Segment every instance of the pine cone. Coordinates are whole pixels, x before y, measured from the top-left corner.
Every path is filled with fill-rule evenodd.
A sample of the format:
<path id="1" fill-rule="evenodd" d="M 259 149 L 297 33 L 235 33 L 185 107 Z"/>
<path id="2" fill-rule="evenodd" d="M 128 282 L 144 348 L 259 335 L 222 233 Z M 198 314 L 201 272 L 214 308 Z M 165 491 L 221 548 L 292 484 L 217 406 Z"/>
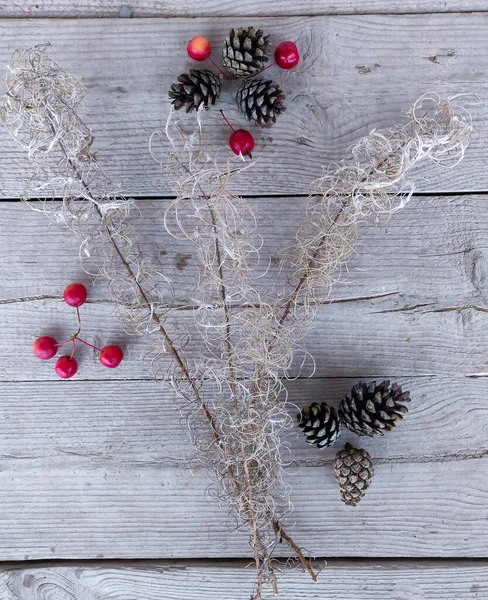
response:
<path id="1" fill-rule="evenodd" d="M 181 74 L 178 78 L 178 83 L 172 84 L 171 88 L 169 92 L 169 97 L 174 100 L 172 103 L 177 111 L 186 106 L 186 112 L 197 110 L 202 103 L 207 110 L 213 105 L 220 94 L 221 84 L 220 78 L 214 73 L 208 70 L 198 70 L 192 69 L 187 73 Z"/>
<path id="2" fill-rule="evenodd" d="M 397 420 L 401 420 L 408 410 L 403 404 L 411 401 L 409 391 L 403 392 L 401 386 L 395 383 L 390 385 L 390 381 L 386 380 L 376 386 L 376 382 L 366 383 L 358 382 L 343 399 L 339 407 L 339 414 L 342 424 L 350 430 L 360 436 L 371 436 L 375 434 L 383 435 L 384 431 L 389 431 L 394 428 Z"/>
<path id="3" fill-rule="evenodd" d="M 264 36 L 261 29 L 255 30 L 252 26 L 247 29 L 241 28 L 236 31 L 232 28 L 224 42 L 224 46 L 222 50 L 222 64 L 231 74 L 235 78 L 240 78 L 254 75 L 263 69 L 265 64 L 268 60 L 268 53 L 270 44 L 268 40 L 268 36 Z"/>
<path id="4" fill-rule="evenodd" d="M 365 494 L 374 473 L 373 463 L 370 454 L 365 450 L 352 447 L 349 443 L 346 443 L 345 448 L 337 453 L 334 463 L 334 472 L 339 485 L 342 499 L 345 503 L 352 506 L 356 506 Z"/>
<path id="5" fill-rule="evenodd" d="M 304 408 L 301 412 L 297 414 L 298 426 L 307 437 L 307 443 L 314 444 L 319 448 L 323 448 L 331 445 L 337 440 L 341 433 L 340 426 L 340 422 L 335 408 L 328 406 L 324 401 L 321 404 L 313 403 L 309 406 Z"/>
<path id="6" fill-rule="evenodd" d="M 261 125 L 267 127 L 271 127 L 276 121 L 276 116 L 284 112 L 285 108 L 283 105 L 285 95 L 278 85 L 269 80 L 257 79 L 243 81 L 237 93 L 236 98 L 237 103 L 240 109 L 250 121 L 254 120 Z"/>

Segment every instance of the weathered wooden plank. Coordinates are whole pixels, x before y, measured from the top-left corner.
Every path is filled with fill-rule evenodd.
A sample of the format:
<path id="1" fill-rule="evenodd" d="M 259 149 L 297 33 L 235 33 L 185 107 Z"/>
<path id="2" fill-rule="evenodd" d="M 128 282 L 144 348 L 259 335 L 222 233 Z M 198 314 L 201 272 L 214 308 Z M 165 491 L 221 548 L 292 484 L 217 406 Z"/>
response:
<path id="1" fill-rule="evenodd" d="M 487 228 L 483 195 L 459 198 L 416 198 L 384 227 L 368 228 L 361 232 L 359 254 L 353 262 L 347 283 L 336 288 L 335 304 L 322 306 L 307 342 L 317 361 L 317 375 L 363 376 L 384 373 L 404 374 L 455 373 L 469 374 L 486 372 L 486 272 L 484 256 L 487 245 Z M 0 273 L 3 283 L 0 313 L 3 335 L 0 344 L 0 377 L 5 380 L 41 379 L 54 377 L 51 367 L 32 358 L 30 346 L 37 335 L 51 333 L 65 340 L 75 327 L 74 312 L 58 300 L 66 283 L 84 276 L 79 271 L 76 242 L 70 233 L 47 225 L 43 217 L 19 203 L 0 203 L 0 222 L 4 233 L 0 242 Z M 188 305 L 188 289 L 197 280 L 191 245 L 175 242 L 163 234 L 161 201 L 139 201 L 143 217 L 138 224 L 141 246 L 151 259 L 158 262 L 175 283 L 177 302 Z M 284 199 L 261 199 L 254 204 L 264 217 L 262 231 L 266 239 L 262 262 L 272 261 L 272 266 L 267 281 L 273 281 L 277 275 L 278 248 L 291 242 L 297 225 L 299 202 L 290 198 L 286 211 L 282 210 Z M 89 340 L 103 344 L 112 341 L 132 343 L 113 316 L 113 307 L 105 301 L 105 285 L 97 285 L 93 292 L 94 302 L 83 307 L 84 330 Z M 142 378 L 147 376 L 135 360 L 128 360 L 114 373 L 102 368 L 89 350 L 81 353 L 80 378 Z M 193 328 L 191 311 L 177 310 L 174 317 Z M 202 348 L 196 334 L 192 350 Z M 27 356 L 29 369 L 18 370 Z M 135 349 L 134 356 L 145 348 L 141 342 Z M 278 212 L 283 216 L 276 228 Z"/>
<path id="2" fill-rule="evenodd" d="M 115 383 L 75 382 L 63 387 L 54 383 L 1 384 L 0 487 L 0 554 L 5 561 L 48 558 L 171 557 L 225 557 L 248 556 L 246 532 L 228 533 L 223 524 L 223 513 L 204 496 L 210 481 L 202 469 L 184 470 L 193 459 L 185 425 L 179 422 L 167 393 L 148 382 L 119 382 Z M 287 477 L 293 488 L 295 538 L 319 556 L 370 556 L 372 546 L 376 556 L 484 556 L 488 538 L 486 433 L 488 412 L 486 379 L 416 378 L 401 381 L 412 392 L 413 402 L 407 419 L 390 435 L 360 442 L 375 458 L 375 477 L 366 497 L 354 510 L 341 503 L 330 463 L 337 448 L 321 451 L 308 447 L 294 430 L 289 436 L 296 457 Z M 317 380 L 289 382 L 290 400 L 298 404 L 323 399 L 335 405 L 352 380 Z M 345 433 L 342 441 L 358 442 L 357 438 Z M 279 547 L 279 554 L 286 554 L 286 547 Z"/>
<path id="3" fill-rule="evenodd" d="M 414 197 L 408 205 L 388 221 L 377 226 L 371 224 L 360 229 L 357 253 L 352 259 L 349 272 L 333 290 L 331 299 L 365 298 L 389 294 L 396 307 L 431 304 L 430 308 L 475 304 L 484 305 L 486 301 L 486 250 L 488 246 L 488 219 L 485 208 L 486 195 L 466 196 Z M 19 202 L 0 202 L 0 275 L 1 281 L 0 302 L 14 302 L 33 297 L 59 297 L 68 281 L 86 277 L 78 271 L 78 242 L 67 229 L 53 226 L 43 216 Z M 163 215 L 170 201 L 139 199 L 134 214 L 135 235 L 144 254 L 173 281 L 175 302 L 188 305 L 190 291 L 197 281 L 198 275 L 193 244 L 172 239 L 164 230 Z M 280 280 L 279 264 L 283 249 L 292 245 L 298 226 L 304 220 L 306 200 L 298 197 L 251 199 L 250 204 L 258 218 L 258 233 L 263 236 L 264 245 L 261 251 L 263 270 L 269 266 L 268 275 L 257 281 L 257 285 L 264 293 L 270 290 L 273 283 Z M 107 298 L 105 285 L 98 285 L 90 289 L 90 299 L 99 300 Z"/>
<path id="4" fill-rule="evenodd" d="M 226 514 L 206 499 L 209 481 L 204 472 L 182 473 L 180 468 L 165 467 L 158 464 L 120 464 L 115 461 L 71 456 L 44 469 L 39 461 L 22 459 L 3 461 L 0 473 L 0 502 L 2 509 L 0 524 L 0 547 L 3 560 L 28 560 L 46 558 L 171 558 L 250 557 L 248 531 L 230 532 L 224 524 Z M 342 504 L 331 466 L 304 468 L 288 476 L 287 480 L 293 487 L 294 512 L 291 518 L 294 539 L 316 555 L 333 556 L 370 556 L 373 548 L 375 556 L 400 556 L 485 557 L 488 538 L 487 494 L 488 464 L 486 458 L 456 461 L 417 463 L 377 464 L 374 481 L 362 502 L 353 509 Z M 277 549 L 278 555 L 288 555 L 288 548 L 281 546 Z"/>
<path id="5" fill-rule="evenodd" d="M 362 377 L 388 373 L 399 375 L 446 374 L 474 375 L 487 372 L 488 340 L 488 321 L 485 316 L 486 308 L 473 306 L 432 309 L 428 307 L 398 309 L 390 297 L 356 303 L 350 302 L 321 306 L 305 342 L 316 362 L 315 376 L 339 376 Z M 77 328 L 75 313 L 59 300 L 40 300 L 35 302 L 12 304 L 0 304 L 0 325 L 3 333 L 0 342 L 0 380 L 26 380 L 55 379 L 52 362 L 39 361 L 33 356 L 31 345 L 39 335 L 50 335 L 65 341 Z M 114 371 L 102 368 L 94 351 L 79 348 L 79 372 L 75 377 L 79 379 L 139 379 L 149 377 L 137 358 L 149 349 L 146 339 L 137 340 L 124 333 L 111 304 L 97 303 L 83 306 L 84 339 L 101 347 L 109 343 L 117 343 L 130 351 L 123 363 Z M 191 341 L 185 350 L 190 353 L 205 351 L 191 311 L 174 310 L 168 313 L 168 329 L 172 333 L 174 323 L 190 333 Z M 297 375 L 301 356 L 297 356 L 297 364 L 289 373 Z M 311 375 L 311 364 L 300 371 L 302 375 Z"/>
<path id="6" fill-rule="evenodd" d="M 270 0 L 266 3 L 250 0 L 241 5 L 229 1 L 209 0 L 198 5 L 188 0 L 152 0 L 148 2 L 144 0 L 132 0 L 127 6 L 113 0 L 77 0 L 73 2 L 66 0 L 46 0 L 36 3 L 29 1 L 14 2 L 10 0 L 4 0 L 0 5 L 0 17 L 58 18 L 84 17 L 202 17 L 206 16 L 235 17 L 312 15 L 345 14 L 408 13 L 460 12 L 469 11 L 484 11 L 487 7 L 483 0 L 431 0 L 427 3 L 420 0 L 371 0 L 365 3 L 360 0 L 323 1 L 317 0 L 307 0 L 299 4 L 288 1 Z"/>
<path id="7" fill-rule="evenodd" d="M 194 456 L 187 429 L 173 405 L 171 392 L 166 387 L 160 388 L 150 381 L 100 382 L 73 380 L 67 387 L 56 382 L 1 382 L 0 387 L 1 398 L 0 419 L 3 424 L 0 439 L 0 459 L 13 464 L 20 460 L 35 462 L 46 469 L 57 463 L 94 461 L 98 464 L 127 464 L 186 468 L 188 460 Z M 488 419 L 488 378 L 457 378 L 436 376 L 395 379 L 411 392 L 412 400 L 407 420 L 398 426 L 395 432 L 383 438 L 365 439 L 360 441 L 380 465 L 398 462 L 434 462 L 474 458 L 488 452 L 486 430 Z M 293 405 L 302 407 L 314 401 L 337 407 L 341 398 L 358 380 L 345 378 L 333 379 L 315 379 L 286 382 L 290 403 L 290 414 L 294 417 L 296 410 Z M 319 450 L 306 444 L 302 435 L 295 428 L 286 435 L 294 456 L 293 466 L 318 467 L 329 464 L 337 448 Z M 356 443 L 358 438 L 344 429 L 340 443 Z"/>
<path id="8" fill-rule="evenodd" d="M 228 600 L 230 591 L 234 598 L 247 598 L 254 585 L 252 569 L 246 567 L 246 563 L 234 561 L 217 564 L 209 562 L 158 561 L 157 563 L 139 563 L 91 565 L 82 564 L 51 566 L 38 566 L 24 569 L 6 568 L 0 572 L 0 588 L 6 600 L 38 600 L 47 596 L 62 600 L 91 600 L 97 598 L 130 598 L 134 600 L 159 600 L 163 598 L 185 598 L 204 600 Z M 286 569 L 279 577 L 280 598 L 298 600 L 327 598 L 331 600 L 417 600 L 432 598 L 438 600 L 473 600 L 483 598 L 488 591 L 488 568 L 486 562 L 454 561 L 349 561 L 330 560 L 325 567 L 319 560 L 315 564 L 317 569 L 322 569 L 317 586 L 307 580 L 306 575 L 295 569 Z M 271 592 L 266 589 L 263 598 L 271 598 Z"/>
<path id="9" fill-rule="evenodd" d="M 281 83 L 288 95 L 288 110 L 272 130 L 251 129 L 256 138 L 256 155 L 260 160 L 234 182 L 234 190 L 250 195 L 289 193 L 304 194 L 323 166 L 342 159 L 347 148 L 362 135 L 373 128 L 390 126 L 398 122 L 401 113 L 422 93 L 434 90 L 449 95 L 472 91 L 486 97 L 488 89 L 483 66 L 487 63 L 488 50 L 484 39 L 488 13 L 467 14 L 283 18 L 263 18 L 259 24 L 271 32 L 274 40 L 295 39 L 302 50 L 303 60 L 297 69 L 287 72 L 273 70 L 272 77 Z M 196 33 L 208 34 L 214 46 L 218 47 L 229 27 L 239 25 L 233 18 L 206 19 L 194 19 L 10 20 L 0 21 L 0 64 L 6 64 L 14 47 L 50 40 L 53 44 L 52 56 L 82 77 L 88 89 L 86 112 L 97 139 L 95 147 L 102 166 L 117 179 L 122 176 L 124 192 L 138 196 L 169 193 L 160 168 L 148 154 L 148 139 L 150 134 L 164 125 L 169 108 L 167 90 L 180 72 L 192 65 L 185 53 L 186 42 Z M 463 164 L 453 170 L 445 170 L 433 164 L 427 165 L 416 173 L 419 190 L 488 190 L 488 175 L 485 168 L 485 150 L 488 144 L 487 104 L 472 107 L 475 136 Z M 19 197 L 29 170 L 25 155 L 4 132 L 0 146 L 0 193 L 4 198 Z M 228 129 L 215 109 L 205 119 L 210 149 L 218 150 L 224 160 L 228 147 Z M 234 123 L 244 124 L 237 112 L 229 85 L 225 87 L 220 104 Z"/>

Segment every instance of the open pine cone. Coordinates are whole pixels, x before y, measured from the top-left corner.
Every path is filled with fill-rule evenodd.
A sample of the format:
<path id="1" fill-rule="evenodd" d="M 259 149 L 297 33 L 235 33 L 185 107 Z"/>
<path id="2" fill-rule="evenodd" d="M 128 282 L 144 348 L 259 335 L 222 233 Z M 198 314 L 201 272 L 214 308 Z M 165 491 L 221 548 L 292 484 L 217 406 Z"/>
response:
<path id="1" fill-rule="evenodd" d="M 383 435 L 384 431 L 389 431 L 395 427 L 396 421 L 401 420 L 408 410 L 404 403 L 410 402 L 410 395 L 409 391 L 403 392 L 401 386 L 396 383 L 390 384 L 390 380 L 385 380 L 376 386 L 376 382 L 366 383 L 358 382 L 343 399 L 339 407 L 339 414 L 342 424 L 350 430 L 360 436 L 371 436 L 375 434 Z"/>
<path id="2" fill-rule="evenodd" d="M 338 438 L 341 432 L 339 419 L 335 408 L 328 406 L 324 401 L 320 404 L 314 403 L 306 407 L 297 415 L 298 426 L 307 437 L 306 442 L 317 445 L 317 447 L 322 448 L 332 445 Z"/>
<path id="3" fill-rule="evenodd" d="M 246 29 L 242 28 L 237 30 L 231 29 L 224 42 L 224 46 L 222 52 L 222 64 L 231 74 L 235 78 L 240 78 L 254 75 L 263 69 L 268 59 L 269 45 L 268 36 L 264 36 L 261 29 L 255 30 L 253 26 Z"/>
<path id="4" fill-rule="evenodd" d="M 284 92 L 280 89 L 279 85 L 271 81 L 258 78 L 244 81 L 239 88 L 236 97 L 237 103 L 240 109 L 250 121 L 254 121 L 265 127 L 271 127 L 276 121 L 276 117 L 286 110 L 283 104 L 285 97 Z"/>
<path id="5" fill-rule="evenodd" d="M 215 104 L 216 99 L 219 97 L 221 89 L 221 82 L 219 77 L 211 71 L 207 70 L 202 70 L 192 69 L 187 73 L 181 74 L 178 78 L 178 83 L 172 84 L 171 88 L 169 92 L 169 97 L 173 100 L 172 104 L 177 111 L 184 107 L 187 113 L 193 110 L 196 110 L 203 104 L 206 109 Z"/>

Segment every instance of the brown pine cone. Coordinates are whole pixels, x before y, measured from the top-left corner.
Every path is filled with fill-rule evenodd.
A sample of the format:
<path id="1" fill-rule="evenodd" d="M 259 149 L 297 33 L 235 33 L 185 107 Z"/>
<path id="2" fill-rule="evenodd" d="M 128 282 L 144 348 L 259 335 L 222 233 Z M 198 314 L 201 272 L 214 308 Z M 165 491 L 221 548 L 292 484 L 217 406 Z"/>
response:
<path id="1" fill-rule="evenodd" d="M 345 448 L 337 453 L 334 463 L 334 472 L 339 485 L 342 499 L 344 503 L 352 506 L 356 506 L 365 494 L 374 473 L 373 463 L 370 455 L 366 450 L 355 448 L 346 442 Z"/>
<path id="2" fill-rule="evenodd" d="M 375 434 L 383 435 L 384 431 L 389 431 L 395 427 L 396 421 L 401 420 L 408 410 L 404 403 L 410 402 L 410 395 L 408 391 L 402 392 L 401 386 L 396 383 L 390 384 L 390 380 L 385 380 L 377 385 L 376 382 L 366 383 L 358 382 L 342 400 L 339 407 L 339 414 L 342 424 L 350 430 L 360 436 L 371 436 Z"/>
<path id="3" fill-rule="evenodd" d="M 187 73 L 181 74 L 178 78 L 178 83 L 172 84 L 169 94 L 169 98 L 173 100 L 172 104 L 177 111 L 184 107 L 187 113 L 193 110 L 197 110 L 203 104 L 206 110 L 215 104 L 216 99 L 219 97 L 221 89 L 221 82 L 219 77 L 211 71 L 205 70 L 192 69 Z"/>

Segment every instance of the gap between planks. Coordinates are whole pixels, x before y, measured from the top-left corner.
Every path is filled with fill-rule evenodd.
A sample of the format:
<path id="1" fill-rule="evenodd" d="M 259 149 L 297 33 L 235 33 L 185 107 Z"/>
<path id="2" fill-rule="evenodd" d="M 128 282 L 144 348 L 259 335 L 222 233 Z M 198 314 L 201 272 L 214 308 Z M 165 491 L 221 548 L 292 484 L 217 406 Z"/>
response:
<path id="1" fill-rule="evenodd" d="M 436 192 L 424 191 L 416 191 L 411 196 L 412 199 L 419 198 L 432 198 L 474 196 L 479 196 L 488 195 L 488 189 L 484 190 L 464 191 L 442 191 Z M 261 194 L 239 194 L 242 199 L 257 200 L 294 199 L 306 199 L 311 196 L 307 194 L 293 193 L 285 194 L 287 193 L 268 194 L 265 193 Z M 129 195 L 137 202 L 150 201 L 171 201 L 175 199 L 175 195 L 152 195 L 137 196 L 133 194 Z M 56 202 L 61 202 L 64 200 L 59 197 L 47 197 L 45 198 L 37 198 L 29 199 L 30 203 L 45 201 Z M 23 199 L 16 197 L 14 198 L 0 198 L 0 203 L 24 203 Z M 319 197 L 315 193 L 314 197 Z"/>
<path id="2" fill-rule="evenodd" d="M 52 0 L 25 7 L 20 4 L 11 3 L 9 7 L 2 7 L 2 18 L 22 18 L 26 17 L 39 19 L 54 18 L 161 18 L 169 19 L 178 18 L 195 18 L 209 16 L 254 19 L 270 16 L 282 17 L 335 16 L 399 15 L 449 13 L 473 13 L 486 11 L 486 4 L 481 0 L 432 0 L 428 2 L 422 0 L 371 0 L 366 4 L 361 0 L 343 0 L 339 3 L 328 0 L 308 0 L 298 3 L 280 0 L 269 0 L 265 3 L 250 0 L 243 6 L 234 2 L 223 1 L 214 2 L 208 0 L 204 3 L 195 3 L 188 0 L 157 0 L 150 2 L 143 0 L 134 0 L 126 3 L 115 0 L 85 0 L 84 2 L 68 0 Z"/>
<path id="3" fill-rule="evenodd" d="M 249 566 L 249 560 L 240 557 L 212 558 L 195 558 L 189 557 L 173 558 L 149 558 L 145 559 L 135 558 L 66 559 L 60 558 L 4 561 L 0 561 L 0 571 L 23 569 L 24 567 L 31 568 L 52 568 L 68 566 L 73 567 L 80 566 L 84 567 L 105 568 L 126 566 L 147 569 L 200 567 L 207 568 L 245 568 Z M 317 567 L 325 561 L 329 567 L 350 567 L 352 563 L 361 566 L 381 566 L 388 567 L 409 566 L 413 564 L 426 567 L 433 565 L 446 567 L 467 566 L 488 566 L 488 558 L 482 557 L 470 557 L 448 558 L 439 556 L 423 557 L 407 557 L 389 558 L 378 556 L 371 555 L 362 557 L 347 556 L 339 557 L 315 556 L 312 562 L 313 567 Z"/>

